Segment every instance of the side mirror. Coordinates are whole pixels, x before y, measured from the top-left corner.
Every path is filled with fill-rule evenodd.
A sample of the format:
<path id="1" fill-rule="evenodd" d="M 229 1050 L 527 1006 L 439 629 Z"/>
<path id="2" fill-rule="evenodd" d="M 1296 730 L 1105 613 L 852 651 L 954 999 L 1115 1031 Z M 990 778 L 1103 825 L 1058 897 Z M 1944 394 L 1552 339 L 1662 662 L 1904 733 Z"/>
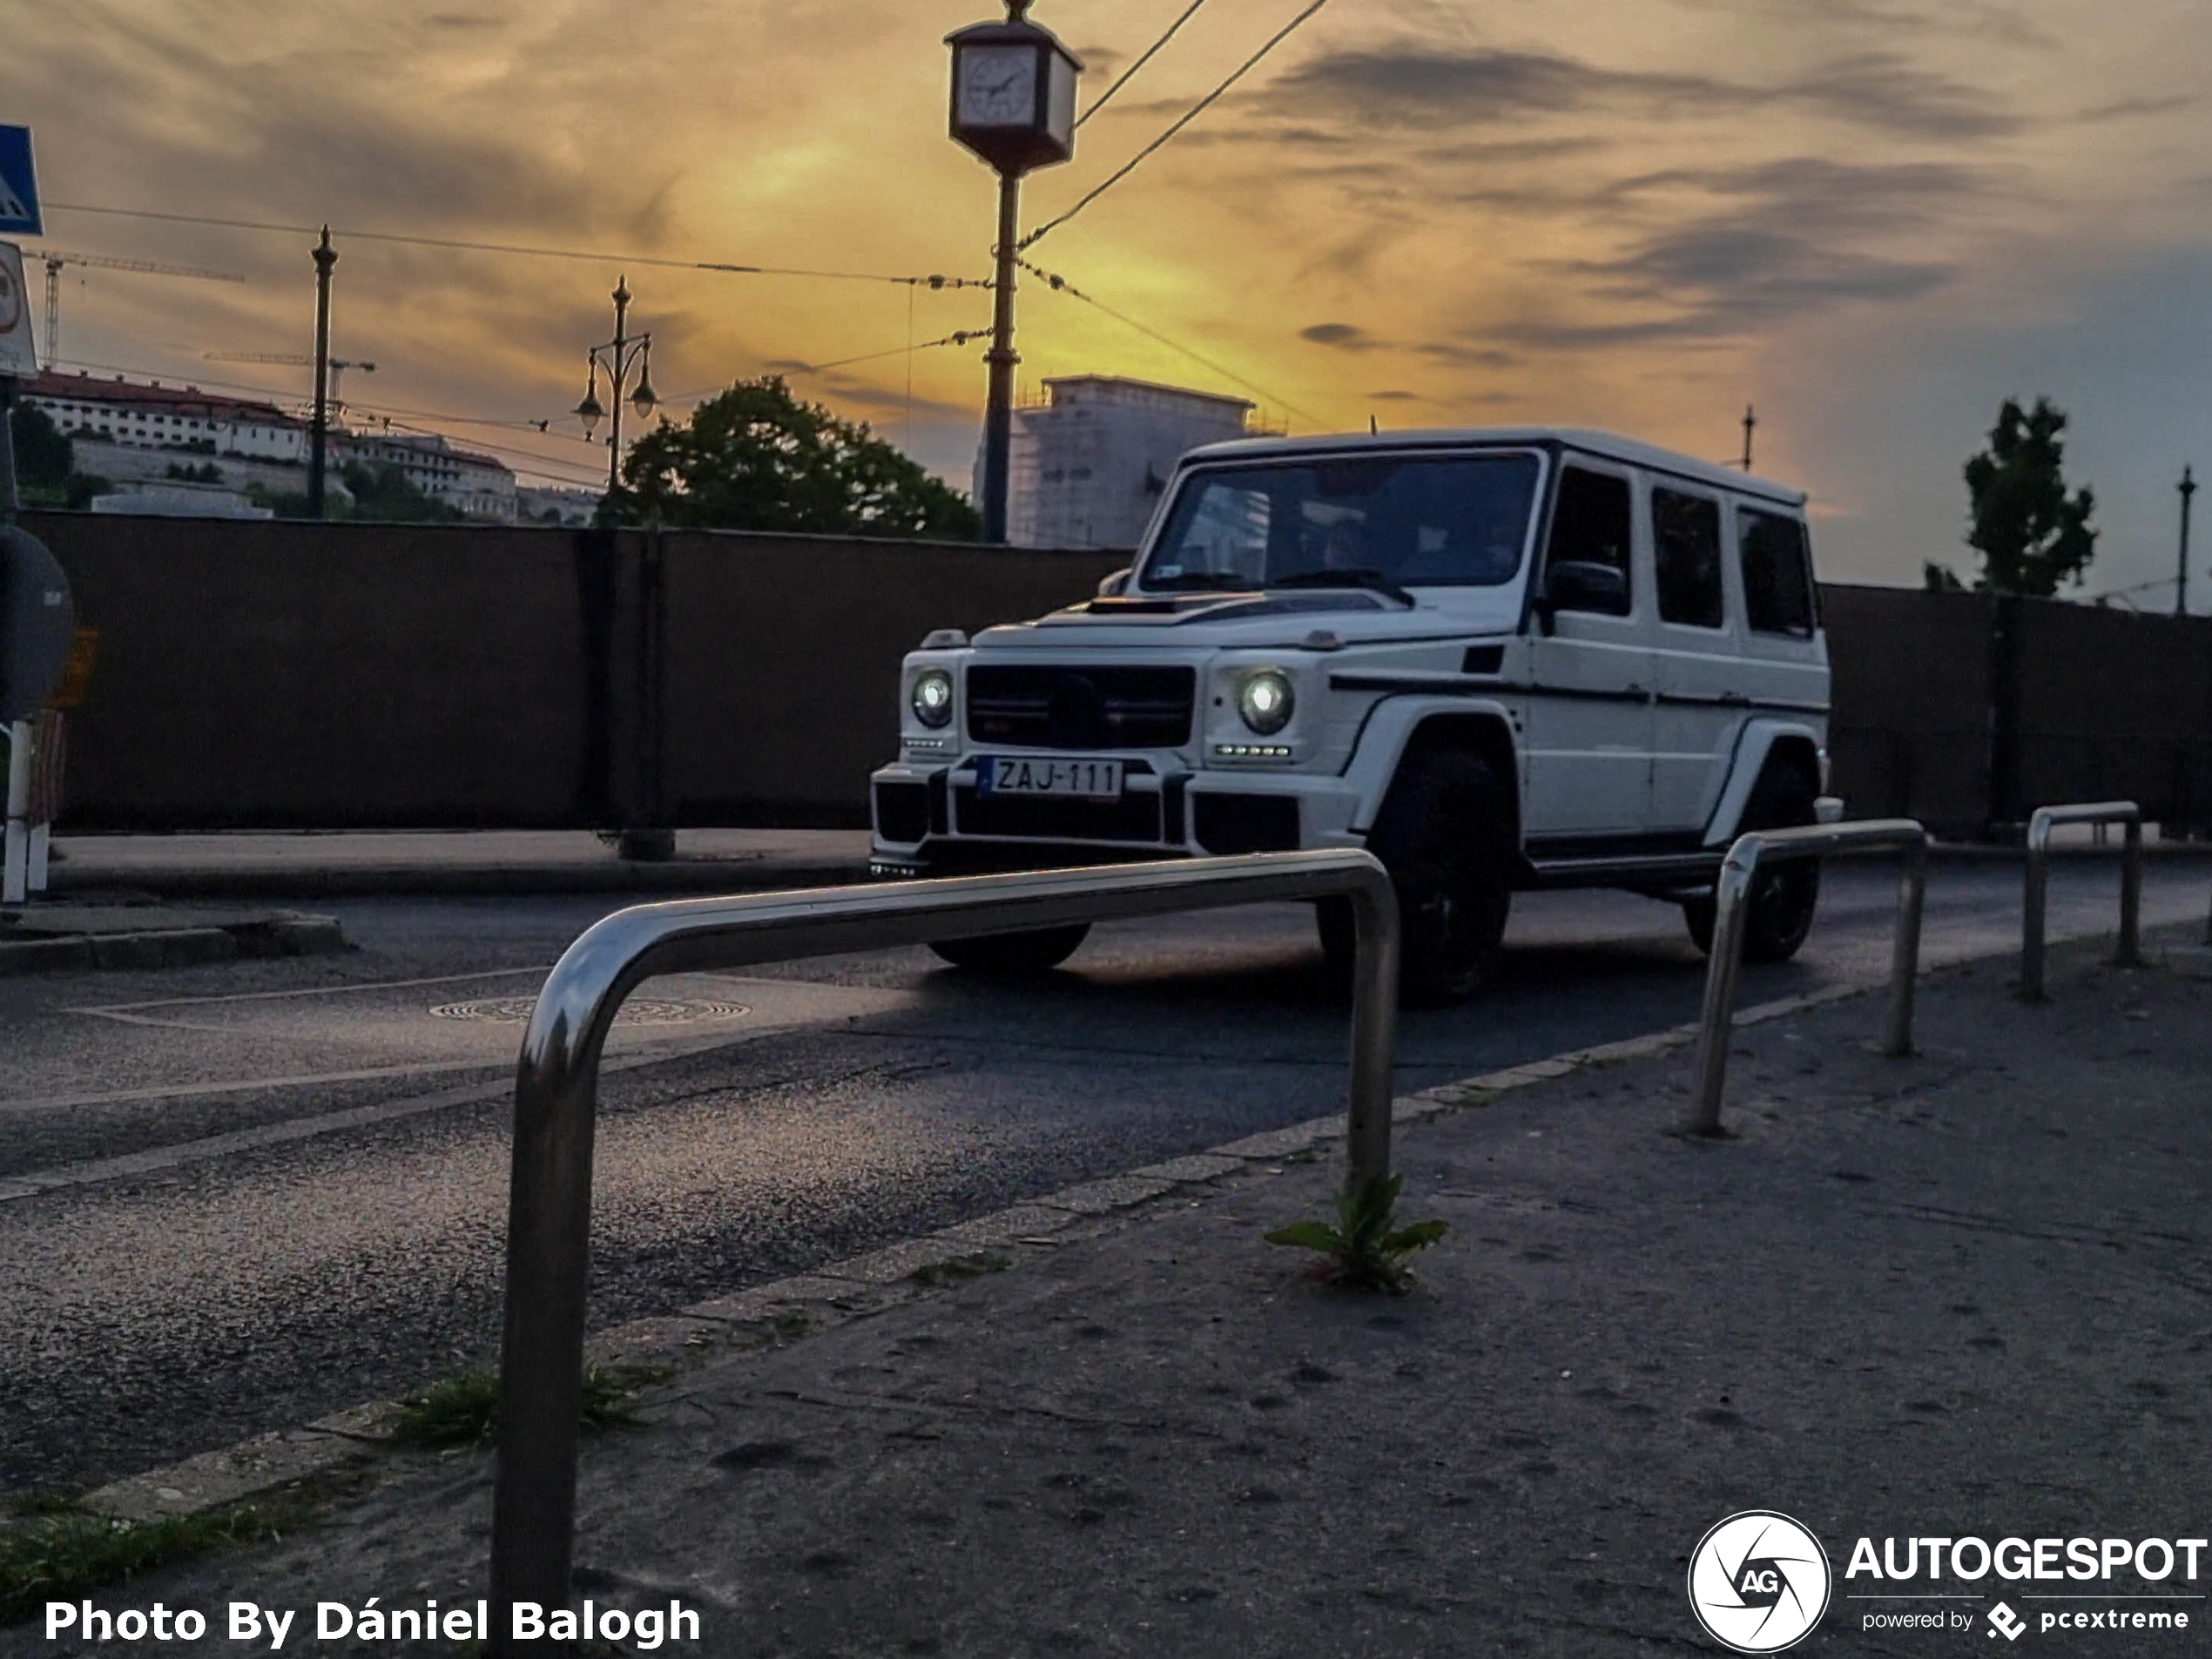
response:
<path id="1" fill-rule="evenodd" d="M 1097 584 L 1096 594 L 1102 597 L 1118 597 L 1124 593 L 1132 577 L 1133 567 L 1125 567 L 1103 577 Z"/>
<path id="2" fill-rule="evenodd" d="M 1561 561 L 1547 567 L 1540 606 L 1548 624 L 1551 614 L 1564 610 L 1625 617 L 1631 610 L 1631 599 L 1626 574 L 1613 565 L 1585 561 Z"/>

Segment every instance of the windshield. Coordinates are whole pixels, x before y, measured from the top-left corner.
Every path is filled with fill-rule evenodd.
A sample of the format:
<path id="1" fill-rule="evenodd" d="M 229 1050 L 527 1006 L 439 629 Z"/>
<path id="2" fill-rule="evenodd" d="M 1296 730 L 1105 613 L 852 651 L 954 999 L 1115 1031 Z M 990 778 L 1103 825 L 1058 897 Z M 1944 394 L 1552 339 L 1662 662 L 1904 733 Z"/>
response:
<path id="1" fill-rule="evenodd" d="M 1146 590 L 1255 590 L 1280 585 L 1393 587 L 1501 585 L 1520 570 L 1538 477 L 1538 459 L 1527 452 L 1431 457 L 1367 456 L 1199 470 L 1185 480 L 1136 585 Z"/>

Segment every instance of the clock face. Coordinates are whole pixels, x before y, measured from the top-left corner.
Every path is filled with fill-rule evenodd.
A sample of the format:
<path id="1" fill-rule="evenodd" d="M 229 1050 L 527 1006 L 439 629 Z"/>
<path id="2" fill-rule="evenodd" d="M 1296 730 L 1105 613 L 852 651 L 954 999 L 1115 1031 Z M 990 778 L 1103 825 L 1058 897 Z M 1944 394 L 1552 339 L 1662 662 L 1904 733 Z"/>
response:
<path id="1" fill-rule="evenodd" d="M 1028 127 L 1035 123 L 1036 106 L 1035 78 L 1038 53 L 1024 45 L 1000 46 L 970 45 L 961 56 L 958 91 L 958 116 L 962 125 Z"/>

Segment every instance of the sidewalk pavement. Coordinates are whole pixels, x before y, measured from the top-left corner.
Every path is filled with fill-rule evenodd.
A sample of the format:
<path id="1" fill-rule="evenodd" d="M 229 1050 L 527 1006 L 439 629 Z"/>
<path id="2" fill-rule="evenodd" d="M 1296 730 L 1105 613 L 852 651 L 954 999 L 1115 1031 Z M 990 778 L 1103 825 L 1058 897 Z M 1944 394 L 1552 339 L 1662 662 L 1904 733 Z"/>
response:
<path id="1" fill-rule="evenodd" d="M 254 957 L 290 956 L 339 951 L 347 948 L 336 920 L 293 911 L 201 907 L 186 908 L 145 902 L 40 898 L 24 907 L 0 909 L 0 977 L 41 972 L 72 972 L 91 969 L 153 969 Z"/>
<path id="2" fill-rule="evenodd" d="M 49 880 L 57 895 L 120 889 L 175 898 L 404 894 L 498 894 L 577 892 L 673 894 L 825 886 L 867 880 L 870 836 L 866 830 L 689 830 L 678 833 L 676 858 L 661 861 L 628 861 L 590 831 L 307 832 L 62 837 Z"/>
<path id="3" fill-rule="evenodd" d="M 2161 967 L 2115 970 L 2084 944 L 2054 952 L 2047 1006 L 2021 1006 L 1996 960 L 1937 972 L 1921 988 L 1917 1058 L 1879 1057 L 1880 997 L 1775 1005 L 1737 1029 L 1722 1143 L 1666 1135 L 1685 1101 L 1689 1050 L 1681 1031 L 1430 1091 L 1399 1103 L 1406 1214 L 1451 1223 L 1402 1299 L 1320 1285 L 1261 1232 L 1327 1209 L 1341 1174 L 1339 1119 L 1263 1136 L 599 1339 L 603 1355 L 687 1355 L 690 1368 L 645 1393 L 640 1424 L 585 1440 L 575 1589 L 601 1608 L 694 1608 L 712 1655 L 1610 1655 L 1718 1651 L 1692 1621 L 1684 1565 L 1706 1529 L 1737 1510 L 1778 1509 L 1819 1535 L 1836 1575 L 1833 1600 L 1804 1651 L 1905 1655 L 1932 1651 L 1928 1632 L 1867 1628 L 1870 1609 L 1959 1608 L 1985 1653 L 1983 1615 L 2023 1591 L 2101 1591 L 2102 1584 L 1946 1583 L 1972 1601 L 1878 1603 L 1844 1598 L 1900 1587 L 1843 1573 L 1860 1536 L 2174 1538 L 2206 1533 L 2201 1453 L 2212 1408 L 2212 1265 L 2206 1259 L 2203 1115 L 2212 1063 L 2212 984 Z M 483 1588 L 491 1460 L 480 1453 L 389 1453 L 320 1527 L 252 1550 L 179 1565 L 93 1599 L 104 1607 L 295 1607 L 310 1637 L 318 1602 L 472 1607 Z M 0 1636 L 7 1653 L 78 1652 L 28 1624 Z M 2043 1637 L 2039 1652 L 2150 1651 L 2134 1648 Z M 384 1651 L 295 1638 L 287 1651 Z"/>
<path id="4" fill-rule="evenodd" d="M 307 832 L 64 837 L 51 878 L 57 895 L 123 889 L 176 898 L 429 894 L 635 893 L 642 895 L 734 892 L 852 883 L 867 880 L 870 837 L 866 830 L 699 829 L 677 832 L 675 858 L 661 861 L 627 861 L 593 833 L 581 831 Z M 1933 850 L 1939 860 L 2019 862 L 2020 847 L 1942 843 Z M 2056 856 L 2110 857 L 2112 850 L 2096 844 L 2090 826 L 2061 828 L 2053 841 Z M 2212 855 L 2205 844 L 2147 840 L 2146 856 L 2203 860 Z"/>

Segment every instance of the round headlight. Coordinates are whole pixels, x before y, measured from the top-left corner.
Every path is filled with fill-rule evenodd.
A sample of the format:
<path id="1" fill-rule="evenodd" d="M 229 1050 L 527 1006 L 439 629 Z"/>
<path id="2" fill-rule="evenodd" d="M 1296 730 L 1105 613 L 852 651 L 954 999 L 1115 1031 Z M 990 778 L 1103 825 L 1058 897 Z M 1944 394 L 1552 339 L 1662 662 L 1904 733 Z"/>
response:
<path id="1" fill-rule="evenodd" d="M 952 718 L 954 698 L 953 682 L 949 674 L 942 669 L 926 669 L 915 678 L 910 693 L 910 706 L 916 718 L 927 727 L 941 728 L 948 725 Z"/>
<path id="2" fill-rule="evenodd" d="M 1294 710 L 1294 696 L 1291 679 L 1279 670 L 1263 669 L 1247 675 L 1239 687 L 1238 703 L 1242 720 L 1253 732 L 1264 736 L 1278 733 L 1289 724 Z"/>

